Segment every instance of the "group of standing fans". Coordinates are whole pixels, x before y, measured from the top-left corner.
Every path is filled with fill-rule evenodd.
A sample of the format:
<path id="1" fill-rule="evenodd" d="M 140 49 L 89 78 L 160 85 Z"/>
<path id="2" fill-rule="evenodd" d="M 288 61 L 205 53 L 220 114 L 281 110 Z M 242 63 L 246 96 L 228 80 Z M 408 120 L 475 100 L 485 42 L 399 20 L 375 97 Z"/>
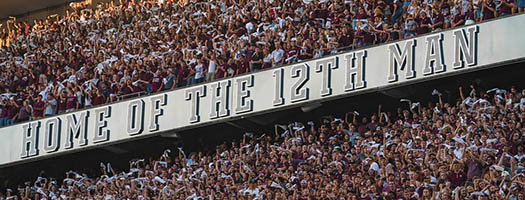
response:
<path id="1" fill-rule="evenodd" d="M 12 18 L 0 27 L 0 126 L 113 102 L 128 98 L 236 75 L 328 55 L 345 50 L 354 49 L 482 21 L 523 11 L 525 0 L 440 0 L 305 0 L 301 1 L 279 0 L 243 0 L 203 1 L 182 3 L 170 0 L 121 0 L 99 5 L 91 9 L 86 5 L 78 4 L 64 15 L 53 15 L 44 20 L 35 20 L 32 25 Z"/>
<path id="2" fill-rule="evenodd" d="M 0 195 L 0 200 L 9 199 L 182 199 L 190 200 L 207 199 L 352 199 L 370 200 L 379 199 L 430 200 L 497 199 L 524 200 L 525 190 L 525 89 L 520 91 L 515 88 L 478 91 L 472 85 L 467 92 L 459 87 L 460 99 L 443 103 L 440 92 L 434 91 L 436 102 L 425 105 L 402 98 L 398 109 L 391 112 L 383 111 L 380 104 L 377 113 L 362 117 L 356 110 L 341 116 L 326 116 L 317 121 L 295 122 L 288 125 L 275 125 L 273 134 L 247 133 L 237 142 L 226 142 L 216 147 L 214 152 L 185 152 L 182 147 L 165 150 L 160 157 L 130 160 L 128 168 L 121 170 L 112 168 L 110 164 L 100 163 L 102 172 L 92 176 L 72 171 L 66 173 L 66 178 L 62 180 L 46 177 L 38 177 L 35 181 L 27 182 Z"/>

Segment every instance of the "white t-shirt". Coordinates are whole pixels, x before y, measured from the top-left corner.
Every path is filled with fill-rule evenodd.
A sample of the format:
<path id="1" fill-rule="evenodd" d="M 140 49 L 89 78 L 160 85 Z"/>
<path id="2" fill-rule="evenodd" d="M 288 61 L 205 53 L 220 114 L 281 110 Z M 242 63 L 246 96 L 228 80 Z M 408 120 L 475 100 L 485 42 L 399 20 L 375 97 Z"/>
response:
<path id="1" fill-rule="evenodd" d="M 284 54 L 284 50 L 280 49 L 277 49 L 275 50 L 271 53 L 274 60 L 274 62 L 278 63 L 279 62 L 282 60 Z"/>
<path id="2" fill-rule="evenodd" d="M 199 64 L 195 66 L 195 79 L 198 79 L 203 77 L 203 74 L 204 68 L 203 64 Z"/>
<path id="3" fill-rule="evenodd" d="M 216 70 L 216 63 L 212 60 L 210 60 L 208 69 L 208 73 L 214 73 Z"/>
<path id="4" fill-rule="evenodd" d="M 85 99 L 85 106 L 91 106 L 92 104 L 91 98 L 88 96 L 86 96 Z"/>
<path id="5" fill-rule="evenodd" d="M 51 99 L 53 100 L 49 100 L 48 103 L 49 105 L 46 106 L 45 113 L 47 115 L 52 115 L 56 113 L 57 100 L 55 99 Z M 50 106 L 52 105 L 56 107 L 54 109 Z"/>
<path id="6" fill-rule="evenodd" d="M 273 54 L 271 54 L 267 55 L 267 56 L 263 58 L 263 62 L 269 63 L 270 62 L 271 62 L 272 57 L 273 59 Z"/>

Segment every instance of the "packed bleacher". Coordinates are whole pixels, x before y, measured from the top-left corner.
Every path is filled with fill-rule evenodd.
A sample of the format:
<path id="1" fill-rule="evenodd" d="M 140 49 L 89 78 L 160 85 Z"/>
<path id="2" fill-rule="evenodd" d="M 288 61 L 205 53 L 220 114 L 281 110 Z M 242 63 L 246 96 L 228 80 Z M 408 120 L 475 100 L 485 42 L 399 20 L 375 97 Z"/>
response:
<path id="1" fill-rule="evenodd" d="M 76 4 L 64 15 L 49 16 L 46 20 L 35 20 L 32 25 L 11 18 L 0 29 L 0 90 L 1 98 L 0 126 L 113 102 L 128 98 L 236 75 L 328 55 L 345 50 L 360 48 L 426 33 L 478 22 L 523 11 L 524 1 L 503 0 L 499 1 L 487 0 L 471 1 L 393 0 L 320 0 L 286 1 L 278 0 L 256 1 L 250 0 L 202 1 L 196 2 L 164 0 L 155 1 L 135 0 L 121 0 L 117 2 L 100 4 L 94 9 L 89 9 L 83 4 Z"/>
<path id="2" fill-rule="evenodd" d="M 472 86 L 467 89 L 459 88 L 460 98 L 451 102 L 443 102 L 440 91 L 432 91 L 436 101 L 427 104 L 401 99 L 397 110 L 383 111 L 380 104 L 377 113 L 362 117 L 358 111 L 351 111 L 343 116 L 325 116 L 316 121 L 292 123 L 288 125 L 275 125 L 275 134 L 246 133 L 239 142 L 227 142 L 216 147 L 216 152 L 185 152 L 181 147 L 164 150 L 158 158 L 145 159 L 139 158 L 129 161 L 129 168 L 121 170 L 113 169 L 109 163 L 100 163 L 102 173 L 88 176 L 82 172 L 68 171 L 64 180 L 59 180 L 48 177 L 40 177 L 0 194 L 0 199 L 192 199 L 401 199 L 405 200 L 428 199 L 505 199 L 520 200 L 525 198 L 525 150 L 525 89 L 520 91 L 513 87 L 508 90 L 495 88 L 484 92 Z"/>

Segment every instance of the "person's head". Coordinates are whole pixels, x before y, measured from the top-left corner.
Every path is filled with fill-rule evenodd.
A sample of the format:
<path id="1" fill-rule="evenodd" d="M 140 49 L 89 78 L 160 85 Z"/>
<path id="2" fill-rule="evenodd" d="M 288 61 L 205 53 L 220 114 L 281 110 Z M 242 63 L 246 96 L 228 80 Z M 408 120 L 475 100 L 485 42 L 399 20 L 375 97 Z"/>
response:
<path id="1" fill-rule="evenodd" d="M 411 14 L 407 14 L 406 17 L 407 21 L 409 21 L 413 20 L 413 15 Z"/>
<path id="2" fill-rule="evenodd" d="M 362 118 L 362 123 L 364 124 L 368 123 L 368 120 L 366 116 Z"/>
<path id="3" fill-rule="evenodd" d="M 429 188 L 424 188 L 423 191 L 423 195 L 422 193 L 423 198 L 430 198 L 432 194 L 431 191 L 431 189 Z"/>
<path id="4" fill-rule="evenodd" d="M 282 46 L 280 41 L 276 41 L 278 42 L 275 42 L 275 48 L 277 49 L 281 49 L 282 47 L 280 46 Z"/>
<path id="5" fill-rule="evenodd" d="M 427 16 L 426 12 L 420 12 L 420 18 L 422 19 L 427 17 Z"/>

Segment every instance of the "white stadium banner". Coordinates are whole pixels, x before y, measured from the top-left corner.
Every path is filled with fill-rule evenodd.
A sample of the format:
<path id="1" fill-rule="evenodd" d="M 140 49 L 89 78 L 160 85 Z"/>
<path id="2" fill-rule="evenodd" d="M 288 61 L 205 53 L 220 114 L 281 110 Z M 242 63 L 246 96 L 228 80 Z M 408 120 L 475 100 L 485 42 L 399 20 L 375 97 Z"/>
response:
<path id="1" fill-rule="evenodd" d="M 518 15 L 501 19 L 425 35 L 419 37 L 331 56 L 236 77 L 130 100 L 28 122 L 0 129 L 0 167 L 73 152 L 150 136 L 168 131 L 175 131 L 267 112 L 272 110 L 358 94 L 449 75 L 492 67 L 497 67 L 501 64 L 525 59 L 525 25 L 525 15 Z"/>

